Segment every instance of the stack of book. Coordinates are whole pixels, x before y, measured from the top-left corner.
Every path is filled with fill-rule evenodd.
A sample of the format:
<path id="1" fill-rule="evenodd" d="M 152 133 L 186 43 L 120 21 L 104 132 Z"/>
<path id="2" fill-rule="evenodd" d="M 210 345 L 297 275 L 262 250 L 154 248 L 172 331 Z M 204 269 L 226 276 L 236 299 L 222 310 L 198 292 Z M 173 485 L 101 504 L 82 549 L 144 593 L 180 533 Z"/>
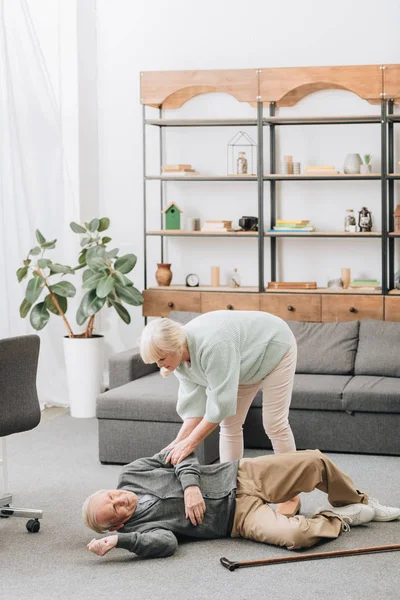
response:
<path id="1" fill-rule="evenodd" d="M 173 176 L 177 177 L 186 176 L 193 176 L 197 173 L 190 164 L 173 164 L 169 165 L 162 165 L 162 176 Z"/>
<path id="2" fill-rule="evenodd" d="M 202 226 L 201 231 L 216 232 L 216 233 L 221 232 L 226 232 L 232 229 L 232 221 L 224 220 L 205 220 L 203 228 Z"/>
<path id="3" fill-rule="evenodd" d="M 272 228 L 267 231 L 294 232 L 307 232 L 314 231 L 314 226 L 310 224 L 310 220 L 277 220 L 276 225 Z"/>
<path id="4" fill-rule="evenodd" d="M 356 289 L 367 289 L 372 291 L 373 290 L 380 290 L 381 286 L 378 280 L 368 280 L 370 279 L 359 280 L 355 279 L 349 284 L 349 288 Z"/>
<path id="5" fill-rule="evenodd" d="M 305 170 L 305 174 L 311 176 L 326 176 L 337 175 L 340 173 L 334 169 L 334 166 L 306 166 Z"/>

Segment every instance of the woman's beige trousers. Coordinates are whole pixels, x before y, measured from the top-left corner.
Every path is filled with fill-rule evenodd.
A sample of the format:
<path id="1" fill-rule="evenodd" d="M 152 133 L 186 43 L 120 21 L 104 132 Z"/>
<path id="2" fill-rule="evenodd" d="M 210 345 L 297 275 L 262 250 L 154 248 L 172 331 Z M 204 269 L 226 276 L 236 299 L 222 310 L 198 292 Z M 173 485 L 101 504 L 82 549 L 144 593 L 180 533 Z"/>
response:
<path id="1" fill-rule="evenodd" d="M 263 404 L 262 409 L 264 430 L 270 439 L 275 453 L 284 453 L 296 450 L 293 434 L 288 421 L 289 408 L 291 400 L 297 356 L 297 347 L 295 337 L 289 350 L 271 373 L 260 382 L 248 385 L 238 385 L 237 410 L 235 415 L 223 420 L 220 425 L 220 461 L 225 462 L 243 458 L 243 425 L 249 409 L 258 390 L 262 386 L 263 398 Z"/>

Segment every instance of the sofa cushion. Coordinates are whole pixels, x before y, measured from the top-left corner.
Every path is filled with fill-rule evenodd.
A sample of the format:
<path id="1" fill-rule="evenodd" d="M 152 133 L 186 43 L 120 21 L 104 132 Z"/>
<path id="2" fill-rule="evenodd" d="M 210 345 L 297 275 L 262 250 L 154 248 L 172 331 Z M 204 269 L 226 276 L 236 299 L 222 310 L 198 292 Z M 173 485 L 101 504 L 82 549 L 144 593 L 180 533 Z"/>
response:
<path id="1" fill-rule="evenodd" d="M 354 376 L 344 390 L 343 401 L 345 410 L 352 411 L 387 413 L 400 413 L 400 379 L 392 377 L 360 376 Z"/>
<path id="2" fill-rule="evenodd" d="M 400 323 L 395 322 L 372 320 L 364 320 L 360 322 L 359 341 L 356 357 L 355 366 L 355 375 L 385 376 L 388 377 L 400 377 Z"/>
<path id="3" fill-rule="evenodd" d="M 298 349 L 296 373 L 338 375 L 345 375 L 353 373 L 358 340 L 359 322 L 320 323 L 289 321 L 288 324 L 296 338 Z"/>
<path id="4" fill-rule="evenodd" d="M 108 391 L 98 396 L 96 415 L 98 419 L 114 419 L 144 421 L 177 422 L 182 422 L 176 411 L 179 384 L 177 379 L 174 375 L 164 378 L 158 373 L 154 373 L 130 382 L 117 388 Z"/>
<path id="5" fill-rule="evenodd" d="M 343 410 L 342 394 L 345 387 L 351 379 L 351 376 L 331 375 L 318 375 L 296 374 L 294 380 L 294 384 L 291 404 L 290 409 L 300 409 L 313 410 L 317 409 L 324 410 Z M 262 407 L 262 393 L 260 389 L 252 403 L 252 407 Z"/>

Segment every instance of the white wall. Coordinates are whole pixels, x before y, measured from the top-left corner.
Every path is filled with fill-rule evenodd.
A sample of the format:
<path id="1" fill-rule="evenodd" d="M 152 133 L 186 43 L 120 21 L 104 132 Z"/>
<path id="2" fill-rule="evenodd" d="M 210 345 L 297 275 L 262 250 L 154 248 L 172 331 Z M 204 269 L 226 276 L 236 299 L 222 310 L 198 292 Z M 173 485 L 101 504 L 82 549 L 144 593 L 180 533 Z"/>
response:
<path id="1" fill-rule="evenodd" d="M 148 3 L 125 0 L 97 0 L 99 159 L 100 214 L 112 220 L 111 235 L 121 250 L 138 254 L 138 265 L 133 273 L 136 285 L 141 288 L 143 280 L 142 169 L 142 110 L 139 93 L 140 71 L 153 70 L 208 69 L 399 63 L 398 28 L 400 10 L 397 0 L 320 2 L 287 0 L 284 4 L 251 0 L 246 2 L 213 0 L 198 2 L 154 0 Z M 341 267 L 351 267 L 353 277 L 380 277 L 380 241 L 306 239 L 302 241 L 289 239 L 279 241 L 279 280 L 315 280 L 323 287 L 330 278 L 339 277 Z M 375 231 L 380 229 L 380 182 L 278 183 L 278 218 L 310 218 L 319 230 L 342 230 L 345 208 L 359 210 L 364 204 L 372 211 Z M 279 129 L 278 157 L 291 153 L 302 164 L 334 164 L 341 172 L 347 152 L 373 153 L 373 170 L 380 170 L 379 125 L 284 128 Z M 222 285 L 233 266 L 239 269 L 244 285 L 257 285 L 257 248 L 254 240 L 218 240 L 170 239 L 167 244 L 167 258 L 172 263 L 173 283 L 181 283 L 188 272 L 198 272 L 202 283 L 210 283 L 210 265 L 220 264 Z M 175 200 L 187 214 L 208 218 L 236 219 L 245 214 L 256 214 L 257 190 L 255 183 L 179 183 L 169 182 L 167 200 Z M 202 173 L 224 174 L 226 167 L 226 145 L 237 129 L 171 130 L 167 132 L 166 162 L 189 162 Z M 351 94 L 339 90 L 320 92 L 306 98 L 291 109 L 282 109 L 279 114 L 371 114 L 380 110 Z M 184 116 L 254 116 L 254 109 L 225 94 L 200 96 L 186 103 L 177 114 Z M 143 324 L 140 309 L 133 309 L 131 327 L 108 315 L 102 322 L 112 351 L 132 346 Z M 158 183 L 149 182 L 149 228 L 159 228 Z M 160 241 L 149 239 L 149 284 L 153 283 Z M 153 139 L 148 168 L 149 174 L 153 167 L 158 132 L 152 132 Z M 269 254 L 267 241 L 265 281 L 269 280 Z M 268 171 L 268 146 L 266 142 L 265 164 Z M 255 140 L 257 131 L 248 130 Z M 270 212 L 266 200 L 266 219 Z"/>

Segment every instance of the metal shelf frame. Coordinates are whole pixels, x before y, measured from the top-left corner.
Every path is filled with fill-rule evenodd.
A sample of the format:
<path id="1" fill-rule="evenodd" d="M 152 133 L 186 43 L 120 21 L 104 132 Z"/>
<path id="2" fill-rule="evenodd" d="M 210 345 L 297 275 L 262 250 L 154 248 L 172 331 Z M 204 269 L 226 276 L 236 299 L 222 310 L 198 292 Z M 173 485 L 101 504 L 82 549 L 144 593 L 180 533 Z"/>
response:
<path id="1" fill-rule="evenodd" d="M 290 238 L 294 237 L 352 239 L 381 239 L 381 265 L 382 295 L 388 294 L 388 290 L 394 288 L 394 268 L 395 240 L 400 234 L 394 234 L 394 180 L 400 179 L 400 174 L 394 174 L 394 125 L 400 122 L 400 114 L 393 115 L 393 100 L 381 99 L 380 115 L 301 117 L 275 117 L 275 102 L 269 102 L 269 116 L 264 116 L 264 102 L 257 102 L 257 119 L 175 119 L 163 118 L 163 109 L 159 108 L 159 119 L 146 119 L 146 105 L 142 109 L 143 123 L 143 205 L 144 261 L 144 288 L 147 289 L 147 237 L 160 236 L 160 262 L 164 262 L 164 239 L 174 234 L 163 234 L 163 222 L 162 211 L 164 207 L 165 185 L 166 181 L 211 181 L 215 182 L 240 181 L 257 182 L 258 219 L 260 224 L 264 222 L 264 200 L 267 195 L 264 189 L 264 182 L 269 182 L 270 220 L 270 230 L 276 225 L 277 212 L 276 199 L 276 182 L 299 181 L 345 181 L 350 180 L 381 181 L 381 208 L 382 230 L 374 235 L 345 235 L 333 232 L 264 233 L 263 227 L 259 227 L 258 235 L 235 234 L 229 235 L 205 234 L 197 237 L 244 237 L 258 240 L 258 291 L 263 293 L 265 287 L 264 262 L 265 238 L 269 238 L 270 254 L 270 281 L 276 281 L 277 271 L 277 239 L 281 237 Z M 348 124 L 381 124 L 381 174 L 320 176 L 291 175 L 287 176 L 276 173 L 276 127 L 283 126 L 312 125 L 345 125 Z M 197 176 L 179 177 L 156 175 L 148 175 L 146 171 L 146 126 L 159 126 L 159 161 L 160 173 L 164 157 L 164 130 L 169 127 L 216 127 L 253 126 L 257 127 L 257 176 Z M 147 232 L 147 181 L 159 181 L 160 195 L 160 232 Z M 264 174 L 264 127 L 269 127 L 270 174 Z M 175 234 L 179 237 L 194 237 L 188 233 Z"/>

